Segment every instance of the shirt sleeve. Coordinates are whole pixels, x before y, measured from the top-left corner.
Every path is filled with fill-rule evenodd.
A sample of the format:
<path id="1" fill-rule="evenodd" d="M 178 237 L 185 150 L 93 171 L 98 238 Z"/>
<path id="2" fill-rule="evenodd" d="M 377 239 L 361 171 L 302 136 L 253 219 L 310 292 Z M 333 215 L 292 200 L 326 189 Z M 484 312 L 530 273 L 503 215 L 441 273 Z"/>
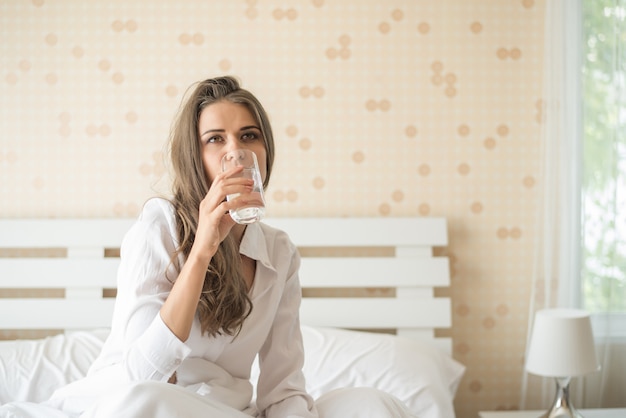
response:
<path id="1" fill-rule="evenodd" d="M 300 262 L 300 258 L 294 246 L 283 292 L 274 321 L 267 339 L 259 353 L 259 360 L 260 372 L 258 386 L 257 408 L 264 413 L 267 418 L 284 417 L 299 417 L 314 418 L 318 416 L 312 399 L 305 389 L 305 380 L 302 370 L 304 359 L 304 351 L 299 318 L 299 311 L 301 300 L 301 290 L 298 273 Z"/>
<path id="2" fill-rule="evenodd" d="M 112 330 L 121 345 L 124 368 L 131 380 L 150 380 L 167 381 L 181 363 L 189 354 L 191 349 L 174 335 L 161 319 L 160 310 L 178 274 L 177 261 L 171 258 L 175 251 L 174 231 L 167 217 L 166 207 L 155 202 L 148 202 L 142 214 L 126 235 L 121 247 L 121 260 L 118 272 L 118 291 L 112 326 Z"/>

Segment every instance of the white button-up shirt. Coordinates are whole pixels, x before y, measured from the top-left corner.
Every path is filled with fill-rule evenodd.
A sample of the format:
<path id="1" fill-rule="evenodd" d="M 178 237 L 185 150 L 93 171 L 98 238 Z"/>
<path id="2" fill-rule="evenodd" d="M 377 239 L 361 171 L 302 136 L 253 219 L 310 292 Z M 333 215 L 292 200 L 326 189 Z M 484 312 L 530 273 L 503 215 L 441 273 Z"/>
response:
<path id="1" fill-rule="evenodd" d="M 104 345 L 102 352 L 89 371 L 88 380 L 111 379 L 110 368 L 122 368 L 127 379 L 166 381 L 176 372 L 177 384 L 204 396 L 209 396 L 240 410 L 247 410 L 252 398 L 252 386 L 249 380 L 251 367 L 257 353 L 259 357 L 260 372 L 257 388 L 256 405 L 259 412 L 269 416 L 291 416 L 316 417 L 313 400 L 305 391 L 305 383 L 302 371 L 304 356 L 299 319 L 301 292 L 298 274 L 300 260 L 297 250 L 287 234 L 262 223 L 248 224 L 240 246 L 240 253 L 256 260 L 256 272 L 250 295 L 254 307 L 237 337 L 225 335 L 214 337 L 201 334 L 199 320 L 195 319 L 188 341 L 181 342 L 163 322 L 159 313 L 184 262 L 184 258 L 171 259 L 178 245 L 173 208 L 167 200 L 154 198 L 147 202 L 139 218 L 126 235 L 121 246 L 121 262 L 118 273 L 118 290 L 110 335 Z"/>

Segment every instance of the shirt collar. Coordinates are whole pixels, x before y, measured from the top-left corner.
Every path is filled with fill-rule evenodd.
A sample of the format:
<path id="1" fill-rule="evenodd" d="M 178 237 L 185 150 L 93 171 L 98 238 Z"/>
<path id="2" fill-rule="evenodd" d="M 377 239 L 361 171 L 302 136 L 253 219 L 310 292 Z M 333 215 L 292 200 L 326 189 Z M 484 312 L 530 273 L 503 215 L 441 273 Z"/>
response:
<path id="1" fill-rule="evenodd" d="M 277 271 L 271 262 L 271 258 L 269 257 L 268 248 L 265 235 L 260 223 L 256 222 L 251 224 L 247 225 L 240 246 L 239 253 L 260 262 L 266 267 L 274 271 Z"/>

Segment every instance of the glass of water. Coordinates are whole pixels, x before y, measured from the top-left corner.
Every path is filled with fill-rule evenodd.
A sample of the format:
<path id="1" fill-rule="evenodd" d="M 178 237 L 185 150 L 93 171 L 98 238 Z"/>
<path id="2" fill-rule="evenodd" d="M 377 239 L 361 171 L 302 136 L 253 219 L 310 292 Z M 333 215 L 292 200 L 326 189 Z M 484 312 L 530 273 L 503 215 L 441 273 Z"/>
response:
<path id="1" fill-rule="evenodd" d="M 237 176 L 253 179 L 254 183 L 253 189 L 248 203 L 244 206 L 230 211 L 230 215 L 234 221 L 240 224 L 248 224 L 256 222 L 263 218 L 265 211 L 265 202 L 263 190 L 263 184 L 256 155 L 253 151 L 243 149 L 230 151 L 223 156 L 222 161 L 222 171 L 226 171 L 237 166 L 244 166 L 243 171 Z M 228 202 L 241 194 L 237 193 L 235 194 L 227 195 Z"/>

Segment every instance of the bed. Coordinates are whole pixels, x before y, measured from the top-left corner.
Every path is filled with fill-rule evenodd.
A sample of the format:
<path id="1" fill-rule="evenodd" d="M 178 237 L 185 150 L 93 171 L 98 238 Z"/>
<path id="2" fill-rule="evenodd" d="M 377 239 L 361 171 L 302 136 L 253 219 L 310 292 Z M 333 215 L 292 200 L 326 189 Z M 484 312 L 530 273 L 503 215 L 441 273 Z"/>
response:
<path id="1" fill-rule="evenodd" d="M 466 368 L 452 358 L 449 331 L 451 324 L 451 305 L 444 289 L 450 285 L 448 258 L 435 254 L 447 245 L 446 221 L 442 218 L 273 218 L 264 222 L 288 232 L 302 255 L 300 277 L 303 290 L 301 318 L 306 357 L 304 369 L 309 392 L 315 397 L 335 388 L 365 386 L 374 387 L 396 395 L 420 418 L 449 418 L 454 416 L 453 399 Z M 120 241 L 134 219 L 0 219 L 0 352 L 0 405 L 13 401 L 43 402 L 58 387 L 84 376 L 106 339 L 114 302 Z M 253 368 L 252 381 L 257 373 Z"/>

